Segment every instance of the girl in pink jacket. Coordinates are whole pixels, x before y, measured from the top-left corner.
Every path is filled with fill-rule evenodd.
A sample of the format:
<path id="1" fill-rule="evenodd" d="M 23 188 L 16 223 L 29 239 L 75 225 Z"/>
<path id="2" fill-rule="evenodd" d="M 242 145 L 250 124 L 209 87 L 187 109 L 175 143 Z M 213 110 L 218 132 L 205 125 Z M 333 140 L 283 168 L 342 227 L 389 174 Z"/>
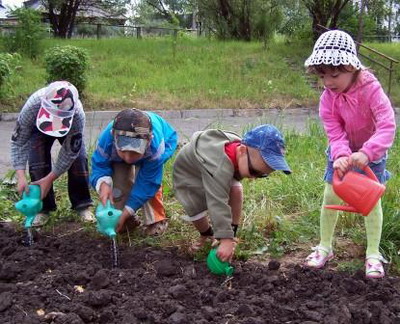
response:
<path id="1" fill-rule="evenodd" d="M 389 100 L 375 76 L 363 67 L 357 56 L 355 44 L 351 36 L 342 31 L 334 30 L 323 33 L 316 42 L 311 56 L 306 60 L 305 65 L 309 72 L 316 74 L 322 79 L 325 88 L 320 99 L 319 114 L 329 141 L 329 146 L 327 150 L 327 166 L 324 178 L 326 184 L 324 193 L 323 206 L 330 204 L 338 204 L 340 199 L 334 192 L 331 185 L 334 169 L 341 178 L 351 168 L 360 172 L 366 165 L 370 166 L 381 183 L 387 182 L 391 174 L 385 169 L 388 149 L 392 146 L 395 135 L 395 119 L 393 109 Z M 380 199 L 376 206 L 365 219 L 367 239 L 366 262 L 366 278 L 381 278 L 385 275 L 382 263 L 383 259 L 379 251 L 383 217 Z M 339 212 L 322 207 L 320 218 L 320 243 L 306 259 L 305 265 L 312 268 L 322 268 L 328 260 L 333 259 L 332 244 L 333 235 Z"/>

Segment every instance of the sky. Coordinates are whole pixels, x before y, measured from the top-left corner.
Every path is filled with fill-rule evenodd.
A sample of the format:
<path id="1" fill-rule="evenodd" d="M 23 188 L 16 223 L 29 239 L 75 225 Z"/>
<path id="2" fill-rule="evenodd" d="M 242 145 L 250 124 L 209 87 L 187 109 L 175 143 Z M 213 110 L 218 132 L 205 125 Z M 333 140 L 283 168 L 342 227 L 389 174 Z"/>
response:
<path id="1" fill-rule="evenodd" d="M 2 0 L 3 7 L 4 6 L 17 7 L 21 7 L 23 2 L 25 1 L 23 0 Z"/>

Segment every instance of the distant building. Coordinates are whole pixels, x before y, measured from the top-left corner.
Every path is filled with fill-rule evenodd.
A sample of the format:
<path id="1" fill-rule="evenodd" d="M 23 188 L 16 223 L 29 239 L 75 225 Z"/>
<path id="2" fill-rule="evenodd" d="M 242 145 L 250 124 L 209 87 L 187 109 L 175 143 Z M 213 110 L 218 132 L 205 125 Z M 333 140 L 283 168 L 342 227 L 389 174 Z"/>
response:
<path id="1" fill-rule="evenodd" d="M 99 8 L 92 6 L 82 6 L 78 11 L 76 17 L 76 22 L 78 23 L 82 22 L 89 23 L 107 23 L 111 25 L 124 25 L 127 18 L 122 15 L 117 16 L 113 16 L 109 13 Z M 43 22 L 49 22 L 49 17 L 47 9 L 42 3 L 42 0 L 28 0 L 23 3 L 24 7 L 33 9 L 41 12 Z"/>
<path id="2" fill-rule="evenodd" d="M 0 0 L 0 20 L 2 21 L 7 18 L 7 15 L 9 10 L 4 6 L 3 7 L 2 0 Z"/>

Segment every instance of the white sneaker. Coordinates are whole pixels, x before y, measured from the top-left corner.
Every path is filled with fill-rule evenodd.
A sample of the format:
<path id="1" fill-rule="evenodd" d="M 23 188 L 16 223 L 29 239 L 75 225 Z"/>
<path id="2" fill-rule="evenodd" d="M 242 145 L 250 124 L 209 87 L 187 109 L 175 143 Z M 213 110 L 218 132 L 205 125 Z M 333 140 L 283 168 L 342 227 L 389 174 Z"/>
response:
<path id="1" fill-rule="evenodd" d="M 33 222 L 32 221 L 32 226 L 35 227 L 39 227 L 43 226 L 48 222 L 49 218 L 49 214 L 47 213 L 42 213 L 42 212 L 37 214 Z"/>
<path id="2" fill-rule="evenodd" d="M 91 223 L 96 222 L 96 219 L 94 215 L 90 209 L 88 208 L 87 208 L 79 211 L 79 215 L 82 221 L 85 222 Z"/>

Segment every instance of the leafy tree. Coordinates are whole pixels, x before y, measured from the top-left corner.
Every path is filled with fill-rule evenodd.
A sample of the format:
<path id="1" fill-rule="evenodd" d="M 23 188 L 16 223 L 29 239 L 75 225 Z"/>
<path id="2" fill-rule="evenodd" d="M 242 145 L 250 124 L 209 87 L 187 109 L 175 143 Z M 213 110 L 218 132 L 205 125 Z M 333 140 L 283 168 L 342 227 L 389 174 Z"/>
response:
<path id="1" fill-rule="evenodd" d="M 389 38 L 391 33 L 397 29 L 398 19 L 400 0 L 364 0 L 366 3 L 367 11 L 368 15 L 372 17 L 376 23 L 376 36 L 383 36 Z"/>
<path id="2" fill-rule="evenodd" d="M 135 24 L 150 25 L 165 25 L 164 21 L 173 26 L 188 27 L 188 23 L 184 19 L 190 15 L 190 19 L 195 12 L 195 4 L 194 0 L 141 0 L 134 6 L 133 11 L 137 13 L 133 19 Z"/>
<path id="3" fill-rule="evenodd" d="M 18 24 L 15 29 L 15 32 L 9 35 L 5 39 L 5 46 L 8 52 L 18 52 L 31 58 L 36 58 L 40 51 L 40 41 L 43 37 L 40 17 L 40 13 L 32 9 L 23 8 L 19 8 L 12 11 L 12 14 L 17 18 Z"/>
<path id="4" fill-rule="evenodd" d="M 349 3 L 342 11 L 339 18 L 338 23 L 338 27 L 343 30 L 344 30 L 352 35 L 355 40 L 358 33 L 359 26 L 360 10 L 358 4 Z M 376 23 L 373 17 L 369 13 L 365 13 L 363 19 L 363 34 L 368 36 L 375 35 L 376 27 Z"/>
<path id="5" fill-rule="evenodd" d="M 297 1 L 290 0 L 282 1 L 283 20 L 279 28 L 279 32 L 290 37 L 302 37 L 306 28 L 308 29 L 306 33 L 306 38 L 310 38 L 309 26 L 310 24 L 309 13 L 307 9 L 301 0 L 295 0 Z"/>
<path id="6" fill-rule="evenodd" d="M 279 0 L 197 0 L 199 15 L 201 19 L 207 27 L 209 31 L 215 34 L 219 39 L 237 39 L 249 41 L 253 39 L 264 39 L 270 37 L 277 28 L 282 19 L 282 12 Z"/>
<path id="7" fill-rule="evenodd" d="M 88 8 L 93 9 L 97 9 L 106 15 L 106 18 L 116 17 L 127 12 L 125 7 L 129 0 L 41 0 L 44 7 L 47 9 L 54 36 L 62 38 L 70 38 L 74 27 L 75 26 L 78 12 L 84 12 L 88 10 Z"/>
<path id="8" fill-rule="evenodd" d="M 308 10 L 312 18 L 312 31 L 316 40 L 320 34 L 320 30 L 317 25 L 321 25 L 331 29 L 337 28 L 339 16 L 344 7 L 348 4 L 350 0 L 302 0 L 305 6 Z"/>

